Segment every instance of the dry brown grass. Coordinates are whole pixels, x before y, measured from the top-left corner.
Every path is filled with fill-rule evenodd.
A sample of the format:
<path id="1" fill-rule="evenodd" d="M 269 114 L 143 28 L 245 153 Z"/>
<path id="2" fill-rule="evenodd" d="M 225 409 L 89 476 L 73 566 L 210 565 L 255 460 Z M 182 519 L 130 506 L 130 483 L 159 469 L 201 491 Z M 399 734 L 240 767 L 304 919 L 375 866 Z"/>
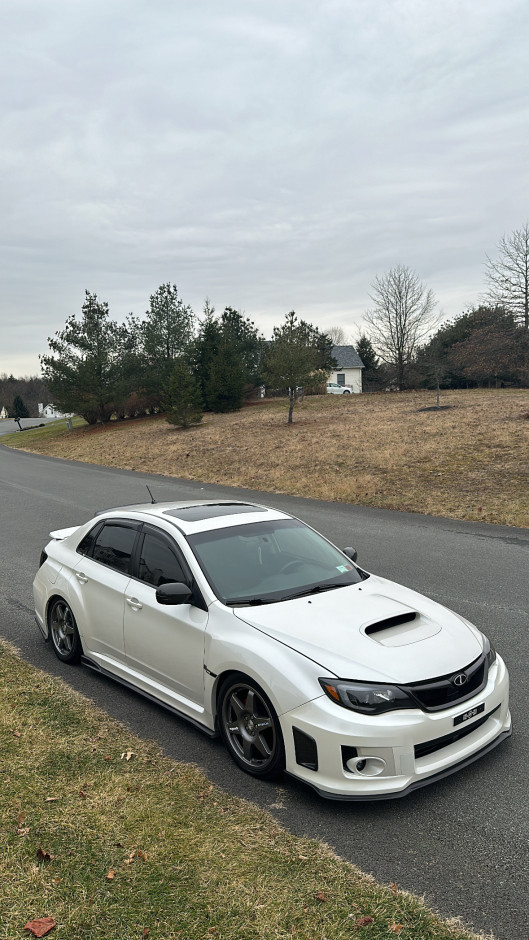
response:
<path id="1" fill-rule="evenodd" d="M 206 415 L 202 425 L 186 431 L 171 428 L 162 417 L 76 430 L 41 442 L 17 435 L 10 442 L 29 450 L 82 461 L 214 483 L 457 518 L 529 527 L 529 390 L 472 390 L 442 392 L 440 410 L 427 410 L 436 404 L 434 392 L 308 398 L 295 409 L 293 426 L 287 424 L 286 402 L 277 400 L 230 415 Z"/>

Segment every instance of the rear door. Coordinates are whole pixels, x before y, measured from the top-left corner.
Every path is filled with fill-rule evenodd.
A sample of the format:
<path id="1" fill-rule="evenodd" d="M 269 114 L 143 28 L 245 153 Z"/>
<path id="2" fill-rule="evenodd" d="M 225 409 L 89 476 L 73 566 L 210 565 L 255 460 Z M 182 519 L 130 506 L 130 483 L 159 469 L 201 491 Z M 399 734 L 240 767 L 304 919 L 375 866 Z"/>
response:
<path id="1" fill-rule="evenodd" d="M 85 654 L 99 662 L 103 667 L 112 669 L 114 664 L 123 664 L 125 659 L 124 642 L 124 618 L 125 592 L 130 579 L 132 557 L 139 532 L 139 524 L 120 520 L 108 520 L 96 526 L 85 538 L 77 550 L 85 553 L 73 571 L 71 579 L 71 589 L 76 598 L 75 606 L 82 637 Z"/>

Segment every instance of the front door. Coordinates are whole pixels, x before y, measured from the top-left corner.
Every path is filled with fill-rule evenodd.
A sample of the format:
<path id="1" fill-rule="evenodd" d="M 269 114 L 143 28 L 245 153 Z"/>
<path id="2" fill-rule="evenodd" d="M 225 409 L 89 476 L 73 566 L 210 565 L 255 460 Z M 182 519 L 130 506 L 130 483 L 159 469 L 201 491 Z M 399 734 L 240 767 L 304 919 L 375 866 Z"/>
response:
<path id="1" fill-rule="evenodd" d="M 203 711 L 204 687 L 204 644 L 208 613 L 190 603 L 173 606 L 162 606 L 156 600 L 156 588 L 162 584 L 174 582 L 189 583 L 189 573 L 173 541 L 163 531 L 145 525 L 138 552 L 138 567 L 125 592 L 124 632 L 127 666 L 134 674 L 134 680 L 146 691 L 199 719 Z"/>

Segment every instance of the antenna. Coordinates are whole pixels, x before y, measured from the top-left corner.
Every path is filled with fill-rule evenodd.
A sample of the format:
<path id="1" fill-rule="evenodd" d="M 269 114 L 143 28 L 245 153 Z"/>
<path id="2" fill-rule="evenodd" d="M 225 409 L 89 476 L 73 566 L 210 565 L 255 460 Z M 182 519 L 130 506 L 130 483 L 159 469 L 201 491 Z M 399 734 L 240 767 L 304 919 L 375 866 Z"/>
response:
<path id="1" fill-rule="evenodd" d="M 151 504 L 155 504 L 156 502 L 156 501 L 153 496 L 150 487 L 146 484 L 145 484 L 149 494 L 151 498 Z"/>

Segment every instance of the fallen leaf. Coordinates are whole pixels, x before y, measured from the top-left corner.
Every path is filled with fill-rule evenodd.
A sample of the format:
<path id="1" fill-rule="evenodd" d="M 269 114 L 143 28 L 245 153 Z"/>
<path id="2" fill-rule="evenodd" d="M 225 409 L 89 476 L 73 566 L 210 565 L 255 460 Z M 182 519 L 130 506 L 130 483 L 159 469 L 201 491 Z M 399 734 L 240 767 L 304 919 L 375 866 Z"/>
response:
<path id="1" fill-rule="evenodd" d="M 396 884 L 397 883 L 391 882 L 390 885 L 392 891 L 395 896 L 398 894 L 398 888 Z"/>
<path id="2" fill-rule="evenodd" d="M 29 931 L 36 937 L 43 937 L 56 926 L 56 922 L 50 917 L 44 917 L 35 920 L 27 922 L 24 929 Z"/>
<path id="3" fill-rule="evenodd" d="M 49 803 L 50 802 L 55 802 L 59 801 L 59 798 L 57 797 L 47 797 L 45 800 L 45 802 Z"/>
<path id="4" fill-rule="evenodd" d="M 150 929 L 148 928 L 144 928 L 142 935 L 143 938 L 146 938 L 150 933 Z"/>
<path id="5" fill-rule="evenodd" d="M 20 732 L 16 731 L 13 729 L 9 729 L 9 730 L 15 737 L 19 738 L 22 736 Z"/>
<path id="6" fill-rule="evenodd" d="M 112 869 L 111 868 L 107 874 L 107 880 L 113 880 L 115 876 L 115 870 Z"/>
<path id="7" fill-rule="evenodd" d="M 134 752 L 130 751 L 128 751 L 121 754 L 121 760 L 126 759 L 126 761 L 130 761 L 130 759 L 134 756 L 135 756 Z"/>
<path id="8" fill-rule="evenodd" d="M 316 895 L 316 899 L 321 902 L 326 902 L 327 898 L 324 892 L 323 891 L 319 891 Z"/>
<path id="9" fill-rule="evenodd" d="M 357 919 L 353 925 L 354 928 L 358 928 L 370 925 L 374 922 L 373 918 L 369 916 L 364 916 Z"/>
<path id="10" fill-rule="evenodd" d="M 19 812 L 17 815 L 17 821 L 19 825 L 22 825 L 25 820 L 26 816 L 26 812 Z"/>
<path id="11" fill-rule="evenodd" d="M 50 861 L 55 857 L 51 854 L 40 847 L 37 850 L 36 855 L 38 860 L 48 862 Z"/>
<path id="12" fill-rule="evenodd" d="M 138 857 L 144 861 L 148 860 L 147 859 L 147 854 L 142 850 L 138 850 L 137 855 Z"/>
<path id="13" fill-rule="evenodd" d="M 396 934 L 400 934 L 401 930 L 402 930 L 404 925 L 393 922 L 390 927 L 389 930 L 395 933 Z"/>
<path id="14" fill-rule="evenodd" d="M 17 830 L 17 834 L 21 836 L 25 836 L 26 835 L 30 832 L 30 828 L 28 827 L 24 827 L 26 828 L 18 828 Z"/>
<path id="15" fill-rule="evenodd" d="M 104 761 L 109 761 L 111 760 L 110 755 L 106 754 L 104 759 L 106 760 Z"/>

